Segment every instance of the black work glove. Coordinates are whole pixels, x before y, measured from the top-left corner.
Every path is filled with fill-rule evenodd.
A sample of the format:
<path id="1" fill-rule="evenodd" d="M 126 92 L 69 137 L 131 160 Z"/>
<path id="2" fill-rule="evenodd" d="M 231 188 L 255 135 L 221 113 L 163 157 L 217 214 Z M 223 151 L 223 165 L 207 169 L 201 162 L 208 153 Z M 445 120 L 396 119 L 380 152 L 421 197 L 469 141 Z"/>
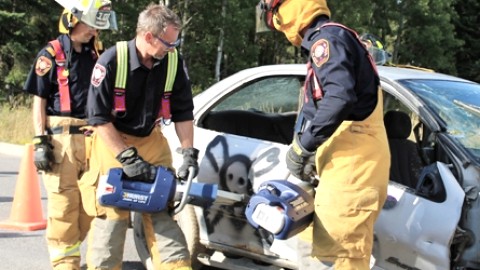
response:
<path id="1" fill-rule="evenodd" d="M 196 177 L 198 173 L 199 168 L 198 163 L 198 158 L 199 150 L 192 147 L 193 148 L 183 148 L 185 149 L 179 148 L 178 147 L 177 152 L 183 155 L 183 163 L 179 169 L 178 168 L 177 176 L 179 179 L 184 180 L 188 179 L 189 173 L 189 168 L 192 167 L 193 169 L 193 174 L 192 178 Z"/>
<path id="2" fill-rule="evenodd" d="M 154 182 L 156 174 L 157 168 L 153 165 L 145 161 L 139 156 L 137 151 L 135 147 L 129 147 L 118 154 L 116 158 L 122 165 L 124 173 L 129 179 L 139 181 L 150 183 Z"/>
<path id="3" fill-rule="evenodd" d="M 50 137 L 47 135 L 40 135 L 33 138 L 34 152 L 34 163 L 37 169 L 38 170 L 48 172 L 52 170 L 52 165 L 54 161 L 53 146 L 50 142 Z"/>
<path id="4" fill-rule="evenodd" d="M 301 145 L 298 134 L 295 134 L 294 139 L 290 148 L 287 153 L 286 158 L 286 164 L 291 174 L 300 179 L 304 181 L 312 181 L 313 178 L 315 178 L 315 152 L 308 151 Z"/>

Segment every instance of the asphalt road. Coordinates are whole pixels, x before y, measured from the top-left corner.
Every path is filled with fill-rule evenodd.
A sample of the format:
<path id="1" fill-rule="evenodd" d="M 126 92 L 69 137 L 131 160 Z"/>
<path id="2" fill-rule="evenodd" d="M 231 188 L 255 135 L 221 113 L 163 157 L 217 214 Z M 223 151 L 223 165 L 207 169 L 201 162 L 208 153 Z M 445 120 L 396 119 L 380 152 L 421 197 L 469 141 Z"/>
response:
<path id="1" fill-rule="evenodd" d="M 0 229 L 0 270 L 36 270 L 51 269 L 48 258 L 48 252 L 45 237 L 45 230 L 27 231 Z M 0 143 L 0 222 L 10 222 L 13 202 L 17 185 L 18 173 L 25 147 L 21 146 Z M 136 252 L 133 240 L 132 229 L 127 230 L 127 240 L 125 246 L 123 270 L 145 270 Z M 41 175 L 38 176 L 38 187 L 31 187 L 40 189 L 43 218 L 46 218 L 46 204 L 47 200 L 45 190 L 41 179 Z M 85 255 L 85 246 L 82 246 L 82 255 Z"/>
<path id="2" fill-rule="evenodd" d="M 46 270 L 51 269 L 48 257 L 49 256 L 45 238 L 45 230 L 43 229 L 32 231 L 24 231 L 16 229 L 4 229 L 0 228 L 0 270 Z M 17 145 L 8 144 L 0 142 L 0 224 L 4 223 L 11 224 L 13 220 L 12 218 L 12 207 L 20 179 L 19 172 L 24 154 L 26 153 L 26 147 Z M 231 259 L 224 257 L 222 253 L 215 252 L 215 256 L 217 263 L 202 267 L 202 270 L 217 270 L 221 269 L 240 270 L 277 270 L 280 268 L 274 267 L 260 267 L 249 260 L 244 258 L 236 259 Z M 136 250 L 133 238 L 133 230 L 128 228 L 123 258 L 123 265 L 122 270 L 146 270 L 139 258 Z M 45 190 L 43 184 L 41 174 L 38 174 L 38 178 L 30 181 L 35 183 L 28 192 L 28 194 L 35 190 L 40 191 L 40 200 L 43 219 L 47 218 L 47 199 Z M 86 269 L 84 259 L 86 251 L 86 246 L 84 242 L 81 249 L 82 255 L 82 269 Z M 23 205 L 18 209 L 24 209 Z"/>

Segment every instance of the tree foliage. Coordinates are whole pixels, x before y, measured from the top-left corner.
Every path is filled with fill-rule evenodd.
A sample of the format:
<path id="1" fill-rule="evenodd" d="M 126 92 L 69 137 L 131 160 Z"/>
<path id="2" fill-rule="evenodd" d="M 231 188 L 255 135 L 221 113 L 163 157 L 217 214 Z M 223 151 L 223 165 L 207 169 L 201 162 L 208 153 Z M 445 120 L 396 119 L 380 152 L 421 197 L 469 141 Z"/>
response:
<path id="1" fill-rule="evenodd" d="M 478 31 L 480 6 L 478 0 L 379 0 L 375 1 L 361 0 L 329 1 L 333 20 L 344 24 L 362 33 L 369 32 L 381 38 L 392 55 L 391 63 L 410 64 L 429 68 L 480 82 L 479 68 L 480 64 L 480 35 Z M 192 0 L 171 0 L 169 1 L 158 1 L 166 4 L 181 16 L 184 26 L 181 34 L 182 42 L 179 49 L 184 56 L 190 77 L 196 90 L 200 91 L 215 82 L 245 68 L 266 64 L 305 62 L 297 48 L 292 47 L 280 32 L 255 33 L 255 7 L 259 0 L 220 0 L 214 1 Z M 20 91 L 37 52 L 49 41 L 58 35 L 58 19 L 62 9 L 57 3 L 51 0 L 24 1 L 18 0 L 0 0 L 0 97 L 4 97 L 14 91 Z M 119 27 L 118 31 L 101 31 L 101 38 L 105 47 L 112 46 L 117 40 L 127 40 L 134 37 L 138 14 L 152 1 L 142 0 L 113 0 L 113 7 L 116 12 Z"/>
<path id="2" fill-rule="evenodd" d="M 480 20 L 479 14 L 480 8 L 480 2 L 477 0 L 463 0 L 461 1 L 457 0 L 456 4 L 454 5 L 456 13 L 461 15 L 460 17 L 456 16 L 453 20 L 455 27 L 455 33 L 457 38 L 463 42 L 462 46 L 454 51 L 456 57 L 455 65 L 457 69 L 459 76 L 480 82 L 480 34 L 479 30 Z"/>
<path id="3" fill-rule="evenodd" d="M 50 1 L 24 1 L 16 0 L 10 1 L 4 0 L 0 0 L 0 88 L 2 95 L 5 91 L 5 86 L 10 91 L 20 90 L 37 51 L 54 35 L 55 31 L 50 25 L 57 23 L 58 17 L 54 18 L 48 15 L 53 11 L 57 13 L 61 11 L 60 6 L 52 6 Z"/>

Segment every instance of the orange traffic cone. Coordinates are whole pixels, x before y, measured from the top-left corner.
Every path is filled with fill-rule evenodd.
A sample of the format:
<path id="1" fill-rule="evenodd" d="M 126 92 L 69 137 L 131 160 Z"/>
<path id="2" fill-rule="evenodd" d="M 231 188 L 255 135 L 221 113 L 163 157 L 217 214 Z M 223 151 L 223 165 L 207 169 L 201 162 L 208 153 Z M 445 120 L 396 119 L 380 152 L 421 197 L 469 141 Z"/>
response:
<path id="1" fill-rule="evenodd" d="M 46 221 L 43 217 L 43 213 L 41 201 L 39 179 L 34 163 L 33 156 L 33 144 L 26 144 L 25 150 L 25 154 L 22 159 L 18 177 L 10 216 L 9 220 L 0 222 L 0 229 L 7 229 L 27 231 L 46 229 Z"/>

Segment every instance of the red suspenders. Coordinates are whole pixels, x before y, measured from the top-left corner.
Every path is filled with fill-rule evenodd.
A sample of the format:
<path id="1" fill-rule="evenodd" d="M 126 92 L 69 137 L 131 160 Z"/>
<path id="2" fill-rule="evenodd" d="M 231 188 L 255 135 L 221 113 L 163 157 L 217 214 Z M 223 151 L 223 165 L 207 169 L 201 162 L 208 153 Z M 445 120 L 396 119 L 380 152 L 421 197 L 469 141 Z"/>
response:
<path id="1" fill-rule="evenodd" d="M 60 110 L 62 114 L 68 114 L 71 112 L 69 87 L 68 82 L 68 77 L 69 73 L 65 66 L 66 62 L 64 53 L 59 40 L 53 40 L 48 43 L 54 48 L 55 54 L 55 60 L 57 68 L 57 81 L 59 86 L 60 102 Z"/>

